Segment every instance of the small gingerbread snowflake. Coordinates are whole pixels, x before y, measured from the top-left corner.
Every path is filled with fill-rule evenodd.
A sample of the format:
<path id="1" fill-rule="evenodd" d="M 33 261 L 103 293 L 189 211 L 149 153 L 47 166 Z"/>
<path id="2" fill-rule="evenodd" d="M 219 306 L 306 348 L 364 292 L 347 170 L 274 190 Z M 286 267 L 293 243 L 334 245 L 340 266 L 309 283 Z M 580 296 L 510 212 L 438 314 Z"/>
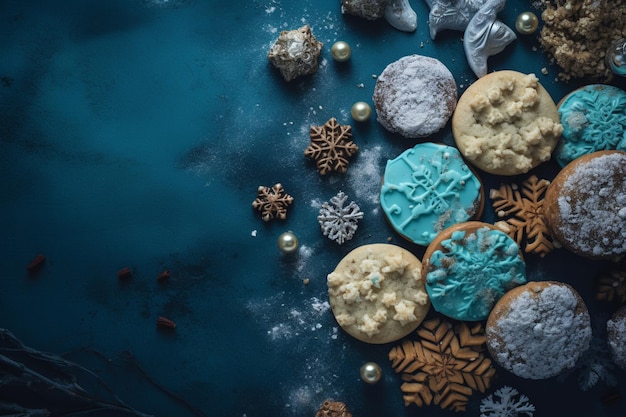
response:
<path id="1" fill-rule="evenodd" d="M 360 210 L 359 206 L 353 201 L 346 205 L 345 204 L 349 196 L 340 191 L 337 195 L 331 198 L 329 202 L 323 203 L 317 219 L 322 229 L 324 235 L 340 244 L 352 238 L 358 227 L 358 220 L 363 218 L 364 214 Z"/>
<path id="2" fill-rule="evenodd" d="M 490 194 L 497 217 L 506 219 L 495 223 L 495 225 L 514 239 L 520 247 L 524 248 L 525 252 L 537 254 L 542 258 L 559 244 L 550 236 L 543 213 L 543 199 L 550 182 L 544 179 L 540 180 L 534 174 L 522 183 L 521 188 L 516 184 L 508 185 L 503 185 L 498 189 L 491 189 Z"/>
<path id="3" fill-rule="evenodd" d="M 284 219 L 286 218 L 287 208 L 293 201 L 293 197 L 285 193 L 282 184 L 278 183 L 271 188 L 264 186 L 258 186 L 257 198 L 253 202 L 251 206 L 261 212 L 263 221 L 268 221 L 274 218 Z"/>
<path id="4" fill-rule="evenodd" d="M 347 125 L 340 125 L 335 118 L 332 118 L 322 126 L 311 126 L 310 131 L 310 145 L 304 150 L 304 155 L 315 160 L 319 172 L 322 176 L 331 171 L 336 171 L 341 173 L 345 173 L 349 162 L 348 158 L 355 154 L 359 149 L 357 145 L 351 141 L 351 126 Z"/>

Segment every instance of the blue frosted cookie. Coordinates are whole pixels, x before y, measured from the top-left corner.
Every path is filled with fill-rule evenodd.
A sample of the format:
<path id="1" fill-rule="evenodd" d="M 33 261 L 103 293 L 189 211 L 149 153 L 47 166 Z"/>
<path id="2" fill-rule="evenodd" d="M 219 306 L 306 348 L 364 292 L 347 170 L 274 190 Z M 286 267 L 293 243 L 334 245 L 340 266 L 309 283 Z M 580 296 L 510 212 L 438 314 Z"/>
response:
<path id="1" fill-rule="evenodd" d="M 518 246 L 512 238 L 492 225 L 480 222 L 467 222 L 450 227 L 439 234 L 426 250 L 423 260 L 422 275 L 426 283 L 426 288 L 434 309 L 444 315 L 458 320 L 469 321 L 477 321 L 486 319 L 494 305 L 507 291 L 526 282 L 525 265 Z"/>
<path id="2" fill-rule="evenodd" d="M 480 180 L 466 164 L 457 149 L 446 145 L 431 143 L 421 143 L 404 152 L 394 159 L 387 161 L 380 198 L 382 208 L 387 219 L 396 232 L 416 244 L 427 246 L 437 234 L 452 225 L 477 218 L 481 215 L 484 201 L 483 189 Z"/>
<path id="3" fill-rule="evenodd" d="M 558 111 L 563 129 L 562 137 L 555 151 L 556 160 L 563 167 L 580 156 L 603 150 L 619 150 L 626 151 L 626 92 L 617 87 L 600 84 L 593 84 L 576 89 L 565 97 L 558 106 Z"/>

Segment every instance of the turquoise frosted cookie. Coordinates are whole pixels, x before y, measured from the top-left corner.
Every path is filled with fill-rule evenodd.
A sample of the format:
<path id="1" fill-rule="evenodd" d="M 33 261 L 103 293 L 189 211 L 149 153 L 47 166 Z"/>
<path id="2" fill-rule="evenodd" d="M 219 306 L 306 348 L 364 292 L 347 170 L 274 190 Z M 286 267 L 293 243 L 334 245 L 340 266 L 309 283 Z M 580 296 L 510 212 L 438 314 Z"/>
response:
<path id="1" fill-rule="evenodd" d="M 621 150 L 626 151 L 626 92 L 614 86 L 599 84 L 594 84 L 582 87 L 573 91 L 564 98 L 559 105 L 558 110 L 563 130 L 561 139 L 555 151 L 557 162 L 563 167 L 580 156 L 602 150 Z"/>
<path id="2" fill-rule="evenodd" d="M 477 321 L 486 319 L 495 303 L 509 290 L 526 282 L 525 273 L 525 265 L 516 242 L 506 234 L 489 224 L 480 222 L 467 222 L 450 227 L 440 234 L 428 247 L 423 259 L 423 274 L 425 278 L 427 291 L 434 309 L 444 315 L 458 320 Z"/>
<path id="3" fill-rule="evenodd" d="M 484 198 L 480 180 L 465 163 L 457 149 L 449 146 L 432 143 L 422 143 L 405 151 L 396 158 L 387 162 L 380 197 L 382 208 L 390 224 L 400 235 L 417 244 L 427 246 L 438 233 L 450 226 L 479 217 L 482 211 Z"/>

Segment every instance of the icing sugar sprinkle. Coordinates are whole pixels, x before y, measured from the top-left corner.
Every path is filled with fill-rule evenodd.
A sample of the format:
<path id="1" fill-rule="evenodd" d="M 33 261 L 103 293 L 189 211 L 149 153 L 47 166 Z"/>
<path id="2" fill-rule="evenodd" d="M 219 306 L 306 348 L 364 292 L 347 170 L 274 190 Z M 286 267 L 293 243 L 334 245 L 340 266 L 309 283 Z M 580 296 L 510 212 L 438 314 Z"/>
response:
<path id="1" fill-rule="evenodd" d="M 488 328 L 488 332 L 496 333 L 499 339 L 488 337 L 489 346 L 495 352 L 499 363 L 520 377 L 531 379 L 542 379 L 554 376 L 567 369 L 573 368 L 578 358 L 589 346 L 592 334 L 589 315 L 586 309 L 583 313 L 575 314 L 578 300 L 573 291 L 568 286 L 554 284 L 542 290 L 540 294 L 534 297 L 530 290 L 525 291 L 510 303 L 510 310 L 497 321 L 495 328 Z M 501 346 L 499 340 L 503 341 Z"/>
<path id="2" fill-rule="evenodd" d="M 563 238 L 567 240 L 570 245 L 587 253 L 592 253 L 597 256 L 617 254 L 626 252 L 626 189 L 626 183 L 623 179 L 626 175 L 626 156 L 617 153 L 599 156 L 576 168 L 565 181 L 563 187 L 563 195 L 557 200 L 562 223 Z M 575 194 L 577 198 L 569 198 L 565 196 L 571 193 Z"/>

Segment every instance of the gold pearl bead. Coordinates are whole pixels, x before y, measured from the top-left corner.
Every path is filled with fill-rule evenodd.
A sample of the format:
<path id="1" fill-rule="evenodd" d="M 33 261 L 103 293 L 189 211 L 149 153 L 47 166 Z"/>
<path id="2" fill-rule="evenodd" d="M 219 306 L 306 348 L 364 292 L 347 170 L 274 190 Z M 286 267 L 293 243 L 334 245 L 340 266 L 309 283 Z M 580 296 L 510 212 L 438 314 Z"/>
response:
<path id="1" fill-rule="evenodd" d="M 338 41 L 333 44 L 331 48 L 331 52 L 333 59 L 339 62 L 345 62 L 350 58 L 351 54 L 351 49 L 348 43 L 342 41 Z"/>
<path id="2" fill-rule="evenodd" d="M 278 247 L 280 251 L 287 254 L 292 253 L 296 251 L 298 247 L 298 240 L 295 234 L 291 230 L 283 233 L 279 236 L 277 241 Z"/>
<path id="3" fill-rule="evenodd" d="M 539 24 L 539 20 L 535 14 L 531 12 L 522 12 L 517 18 L 515 26 L 517 31 L 521 34 L 525 35 L 529 35 L 534 33 L 538 28 Z"/>
<path id="4" fill-rule="evenodd" d="M 361 101 L 354 103 L 351 109 L 351 114 L 354 120 L 358 122 L 363 122 L 368 121 L 370 117 L 372 112 L 370 105 L 368 103 Z"/>
<path id="5" fill-rule="evenodd" d="M 368 362 L 363 364 L 360 369 L 360 373 L 361 379 L 365 382 L 369 384 L 375 384 L 381 379 L 382 375 L 382 369 L 377 363 L 373 362 Z"/>

